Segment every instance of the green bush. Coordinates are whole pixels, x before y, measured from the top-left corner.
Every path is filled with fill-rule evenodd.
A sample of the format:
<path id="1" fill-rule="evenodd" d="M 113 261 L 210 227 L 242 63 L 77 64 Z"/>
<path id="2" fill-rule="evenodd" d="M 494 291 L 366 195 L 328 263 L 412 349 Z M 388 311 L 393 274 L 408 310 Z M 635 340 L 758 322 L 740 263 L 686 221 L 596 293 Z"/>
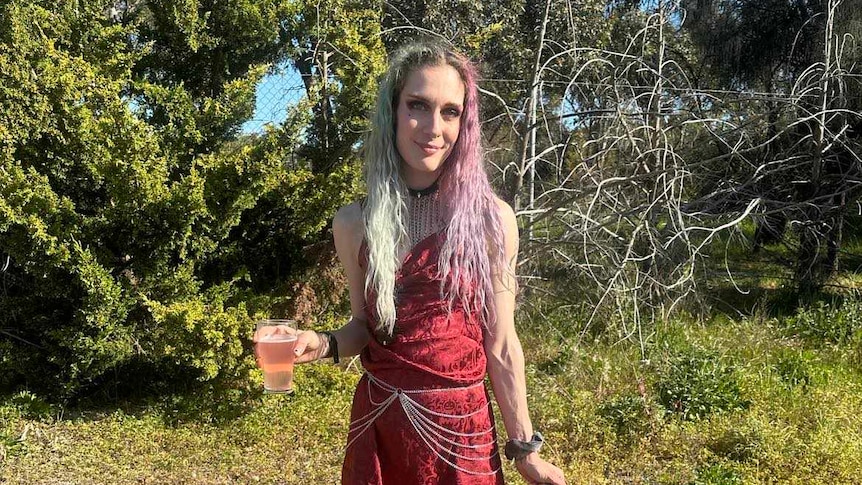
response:
<path id="1" fill-rule="evenodd" d="M 735 367 L 718 353 L 696 346 L 682 346 L 669 349 L 659 366 L 656 385 L 660 404 L 669 411 L 687 420 L 704 418 L 712 413 L 747 408 L 748 402 L 742 395 Z"/>
<path id="2" fill-rule="evenodd" d="M 787 389 L 801 388 L 803 391 L 807 391 L 813 380 L 815 370 L 813 364 L 815 356 L 812 352 L 790 348 L 784 348 L 777 353 L 775 361 L 772 366 L 781 381 Z"/>
<path id="3" fill-rule="evenodd" d="M 612 427 L 617 437 L 625 439 L 634 437 L 642 434 L 650 428 L 648 409 L 643 397 L 635 394 L 625 394 L 613 398 L 600 404 L 597 409 L 597 414 Z"/>
<path id="4" fill-rule="evenodd" d="M 26 419 L 37 420 L 46 420 L 52 417 L 53 409 L 51 405 L 31 392 L 27 391 L 22 391 L 12 396 L 8 401 L 7 405 L 15 409 L 16 414 Z"/>
<path id="5" fill-rule="evenodd" d="M 828 304 L 822 301 L 818 301 L 807 307 L 799 308 L 795 314 L 780 321 L 786 332 L 790 335 L 800 337 L 815 343 L 832 344 L 845 344 L 853 340 L 855 335 L 862 329 L 862 300 L 855 298 L 847 298 L 840 304 Z"/>
<path id="6" fill-rule="evenodd" d="M 742 476 L 735 469 L 719 464 L 715 464 L 701 468 L 698 470 L 696 479 L 690 485 L 742 485 L 743 481 Z"/>
<path id="7" fill-rule="evenodd" d="M 1 432 L 0 433 L 0 458 L 5 457 L 13 457 L 22 454 L 26 452 L 26 447 L 24 441 Z"/>
<path id="8" fill-rule="evenodd" d="M 181 386 L 190 380 L 230 394 L 248 374 L 252 320 L 259 315 L 290 316 L 280 303 L 294 298 L 293 278 L 313 264 L 302 249 L 329 240 L 327 224 L 338 207 L 356 198 L 359 166 L 354 149 L 360 129 L 355 114 L 368 108 L 366 96 L 338 103 L 328 128 L 354 127 L 349 136 L 326 142 L 344 153 L 324 164 L 297 155 L 316 152 L 305 145 L 321 142 L 304 131 L 311 121 L 311 105 L 301 103 L 283 125 L 256 136 L 241 136 L 240 127 L 254 112 L 256 87 L 268 65 L 294 47 L 284 29 L 300 16 L 292 2 L 253 0 L 208 9 L 200 2 L 168 2 L 170 8 L 151 9 L 146 1 L 123 22 L 107 17 L 104 1 L 38 2 L 14 0 L 0 4 L 0 255 L 12 258 L 2 277 L 6 290 L 0 299 L 0 392 L 27 387 L 52 400 L 79 397 L 109 380 L 161 379 Z M 382 45 L 372 42 L 360 48 L 368 54 L 347 74 L 337 70 L 346 59 L 333 59 L 337 73 L 368 81 L 380 71 Z M 350 23 L 330 40 L 345 53 L 347 37 L 361 27 Z"/>

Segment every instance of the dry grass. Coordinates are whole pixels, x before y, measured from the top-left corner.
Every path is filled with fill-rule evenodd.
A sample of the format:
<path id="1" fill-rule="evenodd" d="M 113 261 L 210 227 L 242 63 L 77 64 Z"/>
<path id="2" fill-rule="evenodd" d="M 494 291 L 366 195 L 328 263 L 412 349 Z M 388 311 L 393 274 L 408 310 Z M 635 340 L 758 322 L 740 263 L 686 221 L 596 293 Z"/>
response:
<path id="1" fill-rule="evenodd" d="M 547 311 L 541 319 L 534 313 L 520 315 L 520 332 L 528 359 L 529 396 L 534 424 L 546 434 L 548 444 L 542 453 L 565 470 L 570 483 L 647 484 L 858 483 L 862 460 L 862 380 L 850 342 L 843 346 L 821 344 L 789 334 L 781 319 L 765 317 L 763 313 L 737 318 L 722 316 L 706 322 L 678 322 L 658 325 L 645 361 L 637 344 L 600 339 L 575 345 L 577 314 Z M 45 408 L 38 399 L 9 399 L 0 409 L 0 484 L 222 484 L 245 483 L 280 484 L 337 483 L 352 391 L 359 372 L 321 365 L 303 367 L 297 374 L 298 394 L 291 397 L 261 396 L 245 415 L 215 423 L 172 420 L 163 404 L 136 405 L 113 403 L 96 410 Z M 710 414 L 704 419 L 687 421 L 660 406 L 655 383 L 662 377 L 665 354 L 694 346 L 707 349 L 722 360 L 716 365 L 732 365 L 747 407 Z M 524 484 L 510 464 L 504 465 L 508 483 Z"/>

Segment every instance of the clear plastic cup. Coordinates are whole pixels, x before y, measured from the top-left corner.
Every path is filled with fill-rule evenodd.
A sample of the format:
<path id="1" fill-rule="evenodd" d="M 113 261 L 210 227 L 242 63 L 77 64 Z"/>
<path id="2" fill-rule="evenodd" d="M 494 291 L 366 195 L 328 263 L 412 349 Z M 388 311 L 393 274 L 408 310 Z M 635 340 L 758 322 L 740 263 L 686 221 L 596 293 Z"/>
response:
<path id="1" fill-rule="evenodd" d="M 294 393 L 293 384 L 294 363 L 296 356 L 294 352 L 297 340 L 296 322 L 292 320 L 266 319 L 257 322 L 254 340 L 258 366 L 263 370 L 264 378 L 264 393 L 289 394 Z"/>

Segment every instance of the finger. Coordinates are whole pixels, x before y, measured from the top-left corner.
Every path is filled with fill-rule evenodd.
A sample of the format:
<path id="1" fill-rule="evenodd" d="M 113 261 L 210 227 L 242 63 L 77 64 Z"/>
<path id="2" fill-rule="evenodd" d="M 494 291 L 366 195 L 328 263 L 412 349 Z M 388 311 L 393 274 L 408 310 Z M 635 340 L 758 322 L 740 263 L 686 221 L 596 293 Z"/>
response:
<path id="1" fill-rule="evenodd" d="M 301 355 L 307 351 L 312 340 L 309 332 L 304 332 L 297 336 L 297 342 L 294 350 L 296 355 Z"/>
<path id="2" fill-rule="evenodd" d="M 562 470 L 548 463 L 546 463 L 551 469 L 547 469 L 539 470 L 539 479 L 535 483 L 538 485 L 566 485 L 565 479 Z"/>
<path id="3" fill-rule="evenodd" d="M 263 327 L 259 327 L 255 332 L 253 336 L 253 342 L 257 343 L 261 340 L 265 339 L 270 336 L 276 333 L 277 327 L 271 326 L 265 326 Z"/>
<path id="4" fill-rule="evenodd" d="M 285 325 L 274 325 L 270 326 L 265 326 L 260 329 L 265 332 L 265 335 L 295 335 L 297 332 L 297 330 L 289 326 Z"/>
<path id="5" fill-rule="evenodd" d="M 257 367 L 261 369 L 263 368 L 261 360 L 261 356 L 257 345 L 252 346 L 254 350 L 254 354 L 256 365 Z"/>
<path id="6" fill-rule="evenodd" d="M 557 469 L 549 473 L 548 483 L 552 485 L 566 485 L 565 479 L 561 470 Z"/>
<path id="7" fill-rule="evenodd" d="M 297 362 L 302 363 L 315 360 L 316 356 L 313 351 L 317 349 L 319 345 L 319 337 L 316 332 L 310 331 L 306 331 L 298 335 L 296 345 L 294 351 L 297 357 Z"/>
<path id="8" fill-rule="evenodd" d="M 552 474 L 545 477 L 539 482 L 535 482 L 539 485 L 566 485 L 565 479 L 560 475 Z"/>

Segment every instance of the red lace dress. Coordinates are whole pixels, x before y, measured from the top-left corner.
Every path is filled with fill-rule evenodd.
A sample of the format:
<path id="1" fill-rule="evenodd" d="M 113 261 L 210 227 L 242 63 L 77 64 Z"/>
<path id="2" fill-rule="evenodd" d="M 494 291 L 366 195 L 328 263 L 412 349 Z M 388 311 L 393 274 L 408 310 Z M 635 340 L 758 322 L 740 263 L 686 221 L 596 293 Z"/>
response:
<path id="1" fill-rule="evenodd" d="M 419 242 L 406 257 L 396 278 L 396 332 L 391 342 L 382 343 L 374 336 L 361 354 L 361 361 L 366 371 L 355 390 L 345 459 L 342 470 L 342 485 L 407 485 L 456 484 L 487 485 L 504 483 L 489 395 L 484 385 L 486 363 L 481 320 L 456 303 L 450 315 L 445 302 L 440 296 L 440 279 L 437 273 L 438 253 L 446 233 L 435 233 Z M 375 295 L 370 294 L 365 301 L 369 332 L 375 336 Z M 363 242 L 360 252 L 360 266 L 367 268 L 367 248 Z"/>

